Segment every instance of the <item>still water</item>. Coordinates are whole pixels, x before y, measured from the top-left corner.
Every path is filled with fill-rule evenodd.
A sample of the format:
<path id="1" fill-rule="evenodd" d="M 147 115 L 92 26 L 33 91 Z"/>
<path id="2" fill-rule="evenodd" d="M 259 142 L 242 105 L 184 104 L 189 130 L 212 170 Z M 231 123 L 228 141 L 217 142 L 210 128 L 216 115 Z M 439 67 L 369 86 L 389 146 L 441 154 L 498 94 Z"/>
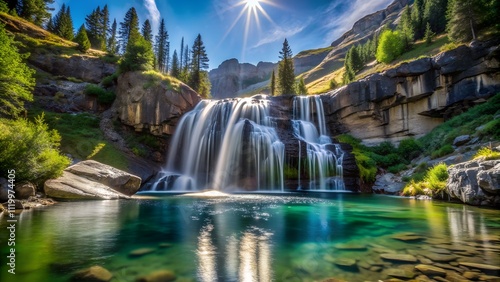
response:
<path id="1" fill-rule="evenodd" d="M 185 196 L 181 195 L 118 201 L 65 202 L 49 207 L 26 211 L 18 216 L 16 235 L 16 276 L 8 273 L 6 263 L 0 265 L 0 281 L 69 281 L 75 271 L 97 265 L 107 268 L 113 275 L 113 281 L 132 281 L 160 270 L 168 270 L 176 276 L 176 281 L 321 281 L 331 277 L 348 281 L 374 281 L 396 277 L 406 280 L 423 274 L 413 267 L 418 264 L 433 264 L 462 276 L 468 270 L 462 263 L 469 262 L 496 266 L 500 265 L 500 211 L 446 203 L 373 195 L 327 194 L 303 195 L 247 195 L 214 197 Z M 9 251 L 7 244 L 6 216 L 2 215 L 0 226 L 1 261 L 5 262 Z M 471 269 L 484 277 L 500 276 L 497 270 Z"/>

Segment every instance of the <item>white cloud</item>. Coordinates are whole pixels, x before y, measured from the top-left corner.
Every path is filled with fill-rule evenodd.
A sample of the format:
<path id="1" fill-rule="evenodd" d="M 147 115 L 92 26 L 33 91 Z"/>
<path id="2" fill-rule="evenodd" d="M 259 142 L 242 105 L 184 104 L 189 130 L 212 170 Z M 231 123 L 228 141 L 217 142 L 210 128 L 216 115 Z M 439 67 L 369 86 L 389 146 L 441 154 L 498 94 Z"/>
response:
<path id="1" fill-rule="evenodd" d="M 159 26 L 160 20 L 160 12 L 155 2 L 155 0 L 144 0 L 144 6 L 147 10 L 150 18 L 153 31 L 157 30 Z"/>
<path id="2" fill-rule="evenodd" d="M 356 21 L 360 20 L 363 17 L 370 14 L 387 7 L 394 0 L 374 0 L 370 1 L 362 0 L 354 0 L 345 11 L 343 11 L 341 15 L 333 18 L 331 16 L 341 3 L 336 1 L 325 11 L 324 16 L 329 19 L 323 23 L 324 28 L 329 30 L 325 39 L 325 43 L 330 43 L 340 37 L 344 33 L 351 29 Z"/>
<path id="3" fill-rule="evenodd" d="M 266 44 L 272 43 L 277 41 L 281 41 L 283 40 L 299 33 L 306 27 L 306 25 L 304 26 L 299 26 L 291 27 L 287 29 L 277 26 L 276 25 L 274 29 L 272 32 L 268 32 L 265 37 L 260 38 L 258 42 L 250 48 L 253 48 L 251 49 L 257 48 Z"/>

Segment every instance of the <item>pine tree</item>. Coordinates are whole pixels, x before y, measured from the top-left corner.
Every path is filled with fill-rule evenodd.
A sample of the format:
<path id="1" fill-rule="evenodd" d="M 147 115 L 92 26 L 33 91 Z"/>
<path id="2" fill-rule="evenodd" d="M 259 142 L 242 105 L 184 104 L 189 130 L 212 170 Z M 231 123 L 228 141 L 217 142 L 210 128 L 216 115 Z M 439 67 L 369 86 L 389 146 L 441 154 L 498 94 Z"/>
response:
<path id="1" fill-rule="evenodd" d="M 46 30 L 52 33 L 55 33 L 55 26 L 52 16 L 47 23 L 46 28 Z"/>
<path id="2" fill-rule="evenodd" d="M 124 22 L 120 22 L 120 28 L 119 33 L 121 45 L 121 50 L 126 51 L 128 45 L 138 39 L 140 35 L 139 28 L 139 21 L 137 13 L 134 7 L 131 7 L 127 12 L 124 18 Z"/>
<path id="3" fill-rule="evenodd" d="M 181 73 L 180 69 L 180 65 L 179 60 L 177 53 L 177 50 L 174 50 L 173 57 L 172 56 L 172 61 L 171 76 L 175 77 L 176 78 L 180 78 L 180 73 Z"/>
<path id="4" fill-rule="evenodd" d="M 148 19 L 146 20 L 145 20 L 142 26 L 142 30 L 141 31 L 142 35 L 144 38 L 145 39 L 152 44 L 153 44 L 153 39 L 152 28 L 149 19 Z"/>
<path id="5" fill-rule="evenodd" d="M 349 49 L 349 50 L 346 54 L 346 56 L 344 61 L 345 73 L 344 71 L 343 82 L 345 84 L 347 84 L 351 82 L 355 79 L 355 74 L 361 70 L 364 66 L 363 61 L 360 55 L 360 48 L 354 46 Z"/>
<path id="6" fill-rule="evenodd" d="M 159 28 L 158 33 L 155 39 L 155 43 L 156 65 L 157 69 L 161 72 L 168 72 L 167 61 L 169 56 L 168 52 L 169 52 L 168 48 L 169 44 L 169 36 L 165 26 L 165 22 L 162 18 Z"/>
<path id="7" fill-rule="evenodd" d="M 188 83 L 189 81 L 190 74 L 189 73 L 189 68 L 191 64 L 190 59 L 189 52 L 189 48 L 188 44 L 185 44 L 184 49 L 183 56 L 184 56 L 183 60 L 183 64 L 184 64 L 181 69 L 181 74 L 180 78 L 184 83 Z"/>
<path id="8" fill-rule="evenodd" d="M 448 4 L 448 0 L 433 0 L 431 1 L 429 0 L 425 2 L 423 22 L 429 22 L 431 28 L 434 32 L 439 33 L 445 31 L 447 22 L 446 17 L 446 12 Z"/>
<path id="9" fill-rule="evenodd" d="M 109 54 L 116 55 L 119 51 L 119 46 L 117 38 L 117 23 L 115 18 L 111 26 L 110 35 L 107 44 L 107 50 Z"/>
<path id="10" fill-rule="evenodd" d="M 83 23 L 80 29 L 79 29 L 74 41 L 79 44 L 79 49 L 81 52 L 85 52 L 89 49 L 91 45 L 87 35 L 85 26 Z"/>
<path id="11" fill-rule="evenodd" d="M 300 95 L 307 95 L 308 93 L 307 86 L 306 88 L 305 82 L 303 78 L 299 78 L 301 79 L 297 81 L 297 86 L 296 93 Z"/>
<path id="12" fill-rule="evenodd" d="M 189 83 L 190 86 L 201 95 L 207 97 L 209 93 L 204 93 L 202 92 L 205 81 L 203 80 L 208 78 L 208 76 L 206 77 L 201 73 L 209 67 L 208 63 L 209 61 L 200 33 L 199 33 L 194 42 L 191 53 L 192 60 L 191 61 L 191 71 Z"/>
<path id="13" fill-rule="evenodd" d="M 431 26 L 429 22 L 427 22 L 426 29 L 424 37 L 424 39 L 427 45 L 431 45 L 432 41 L 432 39 L 435 35 L 436 34 L 432 31 Z"/>
<path id="14" fill-rule="evenodd" d="M 152 70 L 153 68 L 154 56 L 153 49 L 150 43 L 146 40 L 138 33 L 136 35 L 132 35 L 128 42 L 128 46 L 125 53 L 122 61 L 120 65 L 120 71 L 125 72 L 129 71 L 146 70 Z"/>
<path id="15" fill-rule="evenodd" d="M 105 5 L 102 10 L 101 13 L 99 20 L 99 37 L 101 45 L 101 50 L 107 50 L 107 44 L 108 34 L 110 30 L 109 10 L 107 5 Z"/>
<path id="16" fill-rule="evenodd" d="M 87 30 L 87 34 L 91 43 L 92 48 L 100 50 L 104 49 L 105 45 L 105 37 L 103 37 L 103 13 L 100 8 L 100 5 L 90 13 L 92 14 L 87 15 L 85 19 L 85 23 Z"/>
<path id="17" fill-rule="evenodd" d="M 278 66 L 278 90 L 279 94 L 296 94 L 294 85 L 295 83 L 294 65 L 293 63 L 292 52 L 287 40 L 285 38 L 282 49 L 279 53 L 280 54 L 279 58 L 281 59 Z"/>
<path id="18" fill-rule="evenodd" d="M 411 17 L 411 13 L 408 5 L 407 5 L 404 10 L 401 16 L 400 22 L 398 26 L 399 31 L 402 36 L 404 44 L 404 48 L 405 50 L 409 50 L 414 40 L 414 30 L 412 21 Z"/>
<path id="19" fill-rule="evenodd" d="M 13 117 L 17 117 L 24 109 L 24 101 L 33 101 L 33 96 L 32 91 L 35 85 L 34 71 L 27 66 L 22 60 L 26 57 L 19 54 L 15 43 L 12 37 L 7 34 L 4 24 L 0 23 L 0 101 L 0 115 Z"/>
<path id="20" fill-rule="evenodd" d="M 183 36 L 181 40 L 180 55 L 180 60 L 179 64 L 181 69 L 183 68 L 184 64 L 183 65 L 184 59 L 184 38 Z"/>
<path id="21" fill-rule="evenodd" d="M 488 17 L 488 13 L 486 12 L 488 8 L 484 1 L 476 0 L 450 0 L 448 8 L 447 17 L 449 20 L 447 25 L 448 37 L 455 42 L 466 42 L 476 38 L 481 26 Z"/>
<path id="22" fill-rule="evenodd" d="M 276 92 L 276 83 L 275 72 L 273 69 L 270 81 L 270 89 L 271 93 L 270 94 L 271 96 L 275 96 Z"/>
<path id="23" fill-rule="evenodd" d="M 423 17 L 424 12 L 424 0 L 415 0 L 412 6 L 411 11 L 411 16 L 410 16 L 413 28 L 414 38 L 411 39 L 421 39 L 424 34 L 424 15 Z M 431 0 L 427 0 L 426 2 L 431 2 Z"/>
<path id="24" fill-rule="evenodd" d="M 53 4 L 55 0 L 21 0 L 21 6 L 20 4 L 21 9 L 20 14 L 18 10 L 17 12 L 21 17 L 30 21 L 39 26 L 41 26 L 50 18 L 51 14 L 50 15 L 51 8 L 48 7 L 49 4 Z"/>
<path id="25" fill-rule="evenodd" d="M 74 32 L 73 23 L 70 13 L 70 8 L 64 4 L 61 7 L 60 11 L 55 15 L 52 25 L 53 25 L 52 29 L 51 33 L 52 32 L 63 38 L 70 40 L 72 40 L 74 36 Z M 49 20 L 50 24 L 51 20 Z"/>

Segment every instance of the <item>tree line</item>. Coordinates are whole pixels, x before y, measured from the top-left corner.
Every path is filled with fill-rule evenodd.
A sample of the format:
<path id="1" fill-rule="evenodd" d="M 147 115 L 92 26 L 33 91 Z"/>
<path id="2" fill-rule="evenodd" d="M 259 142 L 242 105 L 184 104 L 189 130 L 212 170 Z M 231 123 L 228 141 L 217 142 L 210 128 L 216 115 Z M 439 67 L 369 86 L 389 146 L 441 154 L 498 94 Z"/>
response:
<path id="1" fill-rule="evenodd" d="M 370 61 L 375 59 L 382 63 L 389 63 L 405 52 L 411 50 L 414 43 L 419 40 L 424 40 L 427 44 L 431 44 L 434 36 L 446 32 L 451 42 L 461 43 L 476 39 L 479 33 L 491 31 L 495 33 L 499 33 L 500 25 L 497 19 L 500 9 L 500 1 L 496 0 L 415 0 L 411 7 L 407 5 L 402 12 L 399 22 L 394 30 L 384 26 L 381 32 L 363 44 L 359 44 L 350 48 L 346 54 L 344 63 L 345 71 L 342 83 L 347 84 L 355 79 L 355 75 Z"/>
<path id="2" fill-rule="evenodd" d="M 133 7 L 126 12 L 123 21 L 117 23 L 115 18 L 111 23 L 108 5 L 99 6 L 86 16 L 84 22 L 75 34 L 73 22 L 69 5 L 63 4 L 58 12 L 52 17 L 50 5 L 55 1 L 51 0 L 26 0 L 8 1 L 0 0 L 0 11 L 4 11 L 26 19 L 65 39 L 76 42 L 80 51 L 85 52 L 90 48 L 107 52 L 110 56 L 123 56 L 119 67 L 122 71 L 145 70 L 154 69 L 163 73 L 170 74 L 186 83 L 201 95 L 207 98 L 210 94 L 210 84 L 207 71 L 209 60 L 200 34 L 196 38 L 190 50 L 183 37 L 180 49 L 180 56 L 175 49 L 171 57 L 169 35 L 163 18 L 155 35 L 154 36 L 151 23 L 148 18 L 140 25 L 137 10 Z"/>

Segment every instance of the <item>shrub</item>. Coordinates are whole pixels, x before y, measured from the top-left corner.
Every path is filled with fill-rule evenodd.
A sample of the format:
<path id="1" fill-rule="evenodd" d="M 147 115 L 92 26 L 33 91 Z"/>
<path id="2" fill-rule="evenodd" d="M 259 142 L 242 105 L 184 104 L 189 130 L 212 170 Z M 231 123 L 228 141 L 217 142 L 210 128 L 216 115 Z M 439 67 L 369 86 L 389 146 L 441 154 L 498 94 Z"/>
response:
<path id="1" fill-rule="evenodd" d="M 396 151 L 396 148 L 392 143 L 388 141 L 385 141 L 374 147 L 372 147 L 372 151 L 380 155 L 386 155 L 397 152 Z"/>
<path id="2" fill-rule="evenodd" d="M 380 36 L 379 42 L 376 53 L 376 57 L 377 61 L 387 64 L 391 62 L 404 52 L 404 41 L 399 31 L 385 30 Z"/>
<path id="3" fill-rule="evenodd" d="M 357 139 L 352 136 L 346 134 L 342 134 L 344 135 L 337 136 L 337 140 L 342 143 L 350 144 L 353 148 L 353 153 L 355 157 L 356 163 L 359 170 L 361 179 L 366 183 L 374 183 L 377 171 L 376 161 L 372 159 L 371 155 L 373 154 L 367 147 L 361 144 L 361 140 Z"/>
<path id="4" fill-rule="evenodd" d="M 485 124 L 481 131 L 480 130 L 479 135 L 483 137 L 488 136 L 490 136 L 496 139 L 500 139 L 500 119 L 495 119 Z"/>
<path id="5" fill-rule="evenodd" d="M 443 163 L 440 163 L 428 170 L 428 171 L 423 181 L 427 183 L 427 187 L 433 191 L 434 193 L 443 191 L 446 185 L 447 180 L 448 178 L 447 165 Z"/>
<path id="6" fill-rule="evenodd" d="M 398 151 L 399 155 L 403 157 L 405 160 L 409 161 L 417 157 L 422 151 L 422 147 L 420 143 L 421 142 L 419 142 L 413 138 L 408 138 L 410 139 L 405 139 L 401 141 L 398 147 Z"/>
<path id="7" fill-rule="evenodd" d="M 115 100 L 116 96 L 114 92 L 106 90 L 97 85 L 93 84 L 88 84 L 85 90 L 85 94 L 92 96 L 97 96 L 97 100 L 99 103 L 106 104 L 110 104 Z"/>
<path id="8" fill-rule="evenodd" d="M 70 160 L 66 156 L 60 155 L 59 148 L 61 138 L 57 131 L 48 129 L 48 125 L 44 121 L 44 115 L 39 115 L 33 123 L 25 119 L 10 120 L 8 119 L 0 119 L 0 148 L 2 148 L 0 155 L 0 172 L 5 173 L 11 169 L 15 169 L 17 180 L 24 180 L 33 182 L 40 184 L 48 179 L 57 177 L 61 175 L 63 170 L 70 164 Z"/>
<path id="9" fill-rule="evenodd" d="M 453 42 L 449 42 L 451 43 L 448 43 L 442 46 L 440 49 L 441 52 L 449 51 L 457 48 L 459 45 Z"/>
<path id="10" fill-rule="evenodd" d="M 116 72 L 106 77 L 101 81 L 101 85 L 106 88 L 113 86 L 118 77 L 118 73 Z"/>
<path id="11" fill-rule="evenodd" d="M 410 196 L 423 195 L 425 194 L 424 187 L 421 182 L 415 182 L 413 179 L 412 181 L 404 187 L 402 194 L 405 196 Z"/>
<path id="12" fill-rule="evenodd" d="M 487 147 L 482 147 L 484 148 L 479 149 L 477 153 L 474 155 L 474 159 L 484 158 L 486 160 L 491 160 L 500 159 L 500 152 L 498 152 L 494 151 Z"/>
<path id="13" fill-rule="evenodd" d="M 406 169 L 407 168 L 405 164 L 399 163 L 401 164 L 397 164 L 389 167 L 388 170 L 391 173 L 395 174 L 401 171 Z"/>
<path id="14" fill-rule="evenodd" d="M 90 41 L 87 34 L 85 27 L 86 26 L 82 24 L 78 31 L 78 32 L 74 40 L 75 42 L 79 44 L 78 47 L 79 50 L 84 53 L 90 49 L 91 45 Z"/>
<path id="15" fill-rule="evenodd" d="M 452 145 L 446 144 L 436 151 L 435 151 L 431 154 L 431 158 L 434 159 L 439 158 L 445 156 L 454 152 Z"/>

